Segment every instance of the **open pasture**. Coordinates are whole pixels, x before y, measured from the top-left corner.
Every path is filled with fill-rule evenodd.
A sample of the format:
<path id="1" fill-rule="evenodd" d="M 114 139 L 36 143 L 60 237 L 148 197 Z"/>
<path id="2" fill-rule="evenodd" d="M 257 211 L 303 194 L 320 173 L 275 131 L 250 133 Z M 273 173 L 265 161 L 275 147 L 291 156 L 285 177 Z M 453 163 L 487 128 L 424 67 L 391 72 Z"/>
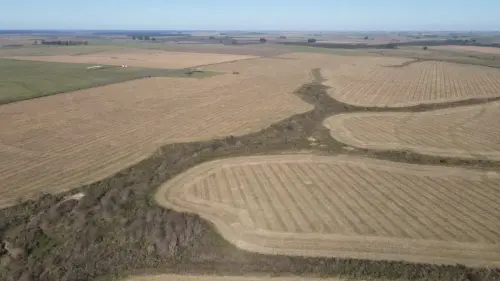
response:
<path id="1" fill-rule="evenodd" d="M 133 49 L 106 51 L 77 55 L 62 55 L 40 56 L 14 56 L 8 57 L 13 59 L 52 62 L 57 62 L 105 65 L 115 65 L 119 66 L 124 65 L 138 67 L 154 68 L 173 69 L 180 69 L 197 66 L 224 62 L 255 58 L 255 56 L 205 53 L 194 53 L 172 52 L 157 50 Z"/>
<path id="2" fill-rule="evenodd" d="M 158 275 L 140 276 L 129 277 L 123 281 L 343 281 L 348 279 L 340 278 L 311 278 L 296 276 L 279 277 L 271 276 L 227 276 L 205 275 L 185 275 L 167 274 L 162 275 Z"/>
<path id="3" fill-rule="evenodd" d="M 13 204 L 18 197 L 27 198 L 34 196 L 38 192 L 58 192 L 100 179 L 135 163 L 152 153 L 160 146 L 168 143 L 189 141 L 244 134 L 262 129 L 288 116 L 310 110 L 311 106 L 292 94 L 299 86 L 310 81 L 310 72 L 299 67 L 274 76 L 238 75 L 229 74 L 200 79 L 174 78 L 148 78 L 9 104 L 0 107 L 0 186 L 0 208 Z M 279 62 L 288 62 L 288 59 L 269 62 L 279 68 Z"/>
<path id="4" fill-rule="evenodd" d="M 58 63 L 31 61 L 4 59 L 0 59 L 0 104 L 2 104 L 44 96 L 109 84 L 116 83 L 148 76 L 172 77 L 186 76 L 185 71 L 177 70 L 154 69 L 131 67 L 126 68 L 110 66 L 106 66 L 101 68 L 86 69 L 94 65 L 77 64 L 71 63 Z M 212 75 L 215 73 L 195 73 L 194 77 Z"/>
<path id="5" fill-rule="evenodd" d="M 331 130 L 332 137 L 341 142 L 357 147 L 381 150 L 407 150 L 430 155 L 476 159 L 500 160 L 500 106 L 500 102 L 494 102 L 488 104 L 438 110 L 420 113 L 360 113 L 336 115 L 326 119 L 324 125 Z"/>
<path id="6" fill-rule="evenodd" d="M 213 222 L 219 231 L 228 241 L 245 250 L 271 254 L 314 256 L 324 256 L 446 264 L 458 263 L 473 266 L 500 266 L 500 234 L 496 226 L 500 224 L 500 209 L 497 203 L 500 191 L 500 175 L 464 169 L 405 164 L 346 156 L 317 156 L 301 154 L 228 158 L 201 164 L 177 176 L 160 187 L 155 198 L 160 205 L 180 211 L 194 212 Z"/>
<path id="7" fill-rule="evenodd" d="M 429 103 L 433 103 L 489 97 L 500 96 L 500 70 L 486 67 L 431 61 L 422 61 L 399 66 L 391 66 L 391 62 L 385 65 L 366 63 L 362 62 L 344 67 L 343 71 L 339 71 L 326 67 L 322 69 L 322 74 L 327 80 L 324 84 L 332 88 L 328 91 L 332 97 L 342 102 L 363 106 L 398 107 Z"/>

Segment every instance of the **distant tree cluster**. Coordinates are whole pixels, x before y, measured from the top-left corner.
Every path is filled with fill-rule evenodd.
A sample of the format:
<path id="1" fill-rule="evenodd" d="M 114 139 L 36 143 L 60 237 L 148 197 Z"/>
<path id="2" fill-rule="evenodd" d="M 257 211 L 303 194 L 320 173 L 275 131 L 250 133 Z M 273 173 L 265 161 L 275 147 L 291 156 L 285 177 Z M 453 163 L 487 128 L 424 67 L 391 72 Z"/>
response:
<path id="1" fill-rule="evenodd" d="M 261 43 L 265 43 L 268 41 L 264 38 L 260 38 L 259 42 L 260 41 Z"/>
<path id="2" fill-rule="evenodd" d="M 308 43 L 315 43 L 317 40 L 313 38 L 309 38 L 311 39 L 308 39 Z"/>
<path id="3" fill-rule="evenodd" d="M 83 41 L 65 40 L 54 40 L 50 41 L 46 40 L 43 40 L 36 42 L 36 44 L 51 45 L 64 45 L 68 46 L 83 45 L 88 45 L 88 41 Z"/>

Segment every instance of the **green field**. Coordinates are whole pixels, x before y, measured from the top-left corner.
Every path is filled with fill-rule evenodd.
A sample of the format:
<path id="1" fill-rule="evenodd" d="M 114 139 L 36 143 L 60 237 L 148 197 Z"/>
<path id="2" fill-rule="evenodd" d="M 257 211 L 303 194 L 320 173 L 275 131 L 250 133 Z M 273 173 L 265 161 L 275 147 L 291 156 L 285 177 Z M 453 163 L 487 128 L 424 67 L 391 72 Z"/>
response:
<path id="1" fill-rule="evenodd" d="M 87 70 L 88 65 L 84 64 L 41 62 L 6 59 L 0 59 L 0 104 L 2 104 L 44 96 L 87 88 L 126 81 L 148 76 L 157 77 L 181 77 L 200 78 L 214 75 L 217 73 L 209 72 L 196 72 L 189 76 L 186 74 L 186 70 L 176 70 L 154 69 L 130 67 L 126 68 L 111 66 L 106 66 L 100 69 Z"/>

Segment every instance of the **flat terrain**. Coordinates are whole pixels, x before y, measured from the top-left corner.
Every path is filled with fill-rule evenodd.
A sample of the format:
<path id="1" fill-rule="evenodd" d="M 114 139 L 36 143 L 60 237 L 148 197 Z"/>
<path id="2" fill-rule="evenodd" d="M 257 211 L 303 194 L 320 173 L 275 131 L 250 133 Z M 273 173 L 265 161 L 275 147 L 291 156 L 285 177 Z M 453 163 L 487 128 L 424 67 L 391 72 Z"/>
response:
<path id="1" fill-rule="evenodd" d="M 401 260 L 415 262 L 453 264 L 457 263 L 475 266 L 500 266 L 500 235 L 496 226 L 500 224 L 500 209 L 497 203 L 500 190 L 500 174 L 453 168 L 396 163 L 388 161 L 342 156 L 332 157 L 301 154 L 229 158 L 202 164 L 183 173 L 161 186 L 155 197 L 160 205 L 180 211 L 194 212 L 213 222 L 223 237 L 241 249 L 263 253 L 314 256 L 328 256 L 382 260 Z"/>
<path id="2" fill-rule="evenodd" d="M 271 76 L 239 75 L 227 74 L 201 79 L 175 78 L 152 78 L 136 80 L 0 106 L 0 207 L 13 204 L 17 197 L 32 197 L 38 192 L 60 192 L 110 175 L 144 158 L 166 143 L 181 142 L 244 134 L 262 129 L 288 116 L 310 110 L 311 106 L 290 93 L 300 86 L 310 81 L 310 71 L 298 67 L 281 75 Z"/>
<path id="3" fill-rule="evenodd" d="M 500 105 L 499 101 L 488 104 L 438 110 L 419 113 L 362 113 L 335 115 L 325 120 L 324 125 L 331 130 L 332 137 L 341 142 L 357 147 L 380 150 L 408 150 L 423 154 L 464 158 L 496 160 L 500 160 Z"/>
<path id="4" fill-rule="evenodd" d="M 260 277 L 244 276 L 226 276 L 204 275 L 200 275 L 196 276 L 192 275 L 182 275 L 167 274 L 163 275 L 141 276 L 131 277 L 124 280 L 125 281 L 342 281 L 348 279 L 338 278 L 311 278 L 294 276 L 286 277 L 258 276 Z M 353 278 L 348 280 L 354 280 Z"/>
<path id="5" fill-rule="evenodd" d="M 441 50 L 449 50 L 458 51 L 475 52 L 491 54 L 500 54 L 500 48 L 490 47 L 470 46 L 461 46 L 451 45 L 449 46 L 435 46 L 431 47 L 432 49 Z"/>
<path id="6" fill-rule="evenodd" d="M 94 53 L 77 55 L 63 55 L 41 56 L 16 56 L 8 57 L 13 59 L 52 62 L 77 63 L 99 65 L 115 65 L 119 66 L 124 65 L 138 67 L 170 69 L 179 69 L 217 63 L 255 58 L 255 56 L 243 55 L 216 54 L 208 53 L 193 53 L 169 52 L 158 50 L 152 50 L 130 49 L 128 50 L 122 50 L 106 51 Z"/>
<path id="7" fill-rule="evenodd" d="M 132 67 L 123 68 L 121 67 L 107 66 L 100 69 L 87 69 L 90 65 L 86 65 L 70 63 L 57 63 L 28 61 L 5 59 L 0 59 L 0 104 L 55 94 L 109 84 L 116 83 L 148 76 L 155 76 L 164 77 L 171 76 L 175 77 L 186 76 L 185 71 L 173 71 L 161 69 L 152 69 Z M 200 77 L 210 75 L 214 73 L 195 73 L 194 77 Z"/>
<path id="8" fill-rule="evenodd" d="M 311 69 L 320 68 L 322 73 L 327 68 L 330 74 L 334 72 L 340 75 L 345 72 L 349 73 L 354 68 L 360 71 L 365 67 L 370 66 L 378 66 L 385 65 L 400 64 L 408 61 L 410 59 L 402 58 L 398 58 L 375 56 L 367 54 L 363 56 L 333 55 L 327 55 L 319 53 L 290 53 L 268 58 L 263 58 L 252 60 L 244 60 L 227 63 L 212 65 L 200 68 L 200 69 L 217 72 L 230 73 L 234 71 L 238 71 L 239 75 L 259 77 L 272 75 L 275 76 L 287 75 L 290 73 L 311 73 Z"/>
<path id="9" fill-rule="evenodd" d="M 322 69 L 322 74 L 327 80 L 324 84 L 331 87 L 329 92 L 333 98 L 346 103 L 363 106 L 394 107 L 401 107 L 426 103 L 434 103 L 495 96 L 500 96 L 500 70 L 486 67 L 431 61 L 425 61 L 407 64 L 403 64 L 399 67 L 390 67 L 388 62 L 385 66 L 379 64 L 365 63 L 353 64 L 344 68 L 342 72 L 326 68 Z"/>

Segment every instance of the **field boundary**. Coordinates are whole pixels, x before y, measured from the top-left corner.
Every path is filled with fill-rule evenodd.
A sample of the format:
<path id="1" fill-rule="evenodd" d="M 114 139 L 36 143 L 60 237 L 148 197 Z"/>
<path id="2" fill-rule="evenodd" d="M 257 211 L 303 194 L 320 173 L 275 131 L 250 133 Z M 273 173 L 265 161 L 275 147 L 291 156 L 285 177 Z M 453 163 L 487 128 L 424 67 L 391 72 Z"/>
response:
<path id="1" fill-rule="evenodd" d="M 482 172 L 460 168 L 439 167 L 397 163 L 381 160 L 342 155 L 332 156 L 322 156 L 302 154 L 255 156 L 228 158 L 207 162 L 192 168 L 161 185 L 154 196 L 156 202 L 163 207 L 181 212 L 196 214 L 213 223 L 224 238 L 234 245 L 244 250 L 266 254 L 309 256 L 315 256 L 380 260 L 403 260 L 408 262 L 425 263 L 433 263 L 453 265 L 458 263 L 470 266 L 500 266 L 500 255 L 496 256 L 500 249 L 493 244 L 439 241 L 435 240 L 421 240 L 398 238 L 356 235 L 352 236 L 333 234 L 306 234 L 282 233 L 256 229 L 251 228 L 252 223 L 247 211 L 231 208 L 224 205 L 219 205 L 193 196 L 188 190 L 189 186 L 211 171 L 235 166 L 277 163 L 336 163 L 371 167 L 388 172 L 425 176 L 452 176 L 466 179 L 486 177 L 500 179 L 500 174 Z M 431 253 L 437 248 L 442 249 L 442 256 L 436 256 Z M 478 260 L 478 256 L 484 256 L 485 260 Z M 423 253 L 418 255 L 411 255 L 416 252 Z M 250 225 L 241 224 L 248 221 Z M 486 259 L 488 255 L 492 260 Z"/>
<path id="2" fill-rule="evenodd" d="M 448 165 L 500 171 L 500 162 L 441 158 L 402 152 L 375 152 L 361 149 L 345 150 L 346 146 L 331 138 L 328 130 L 320 124 L 327 115 L 360 111 L 388 111 L 388 109 L 362 108 L 344 104 L 333 99 L 326 92 L 326 87 L 317 83 L 302 85 L 295 93 L 305 101 L 313 104 L 314 110 L 287 118 L 255 133 L 197 142 L 169 144 L 162 147 L 149 157 L 103 180 L 56 195 L 44 195 L 35 200 L 30 200 L 0 211 L 0 238 L 19 249 L 31 249 L 20 259 L 10 260 L 10 264 L 0 271 L 0 279 L 18 279 L 22 276 L 40 276 L 41 281 L 60 280 L 64 278 L 84 280 L 101 277 L 108 281 L 142 273 L 182 273 L 251 276 L 266 274 L 274 276 L 340 277 L 376 280 L 420 280 L 439 279 L 444 281 L 469 280 L 491 281 L 500 279 L 500 268 L 473 268 L 460 265 L 446 266 L 400 262 L 331 258 L 318 258 L 255 254 L 240 250 L 222 238 L 211 224 L 197 216 L 166 209 L 155 204 L 152 196 L 163 183 L 184 171 L 202 163 L 221 158 L 269 154 L 294 153 L 306 150 L 308 154 L 329 155 L 347 154 L 395 161 L 439 166 Z M 395 110 L 417 112 L 452 106 L 460 106 L 467 103 L 460 102 L 455 104 L 425 105 Z M 71 200 L 54 208 L 66 196 L 81 192 L 86 195 L 78 201 Z M 165 235 L 164 229 L 175 229 L 175 234 Z M 3 262 L 6 255 L 0 242 L 0 253 Z M 30 220 L 39 214 L 44 219 Z M 311 136 L 315 138 L 314 144 L 309 140 Z"/>
<path id="3" fill-rule="evenodd" d="M 160 69 L 137 67 L 131 67 L 128 69 L 137 69 L 141 74 L 129 77 L 122 79 L 118 79 L 108 82 L 95 82 L 92 86 L 71 88 L 67 90 L 41 93 L 37 95 L 12 99 L 6 99 L 0 100 L 0 106 L 6 104 L 45 97 L 64 93 L 68 93 L 76 91 L 96 88 L 104 86 L 122 83 L 141 79 L 145 79 L 153 77 L 171 77 L 175 78 L 200 79 L 207 78 L 212 76 L 221 75 L 222 73 L 212 71 L 194 72 L 190 75 L 186 74 L 191 70 L 189 68 L 183 69 L 175 69 L 171 70 L 167 69 Z M 0 63 L 2 60 L 40 63 L 51 64 L 73 64 L 75 63 L 53 62 L 45 62 L 37 61 L 19 60 L 7 58 L 0 58 Z M 104 65 L 106 69 L 113 68 L 120 68 L 119 66 L 109 65 Z M 81 64 L 82 67 L 89 64 Z M 99 69 L 91 71 L 101 71 Z"/>
<path id="4" fill-rule="evenodd" d="M 422 154 L 444 157 L 455 157 L 465 159 L 479 159 L 500 161 L 500 151 L 496 152 L 488 151 L 472 151 L 465 149 L 456 149 L 448 148 L 448 149 L 409 145 L 397 143 L 374 143 L 372 144 L 361 141 L 354 137 L 351 131 L 343 125 L 346 120 L 357 117 L 366 117 L 389 116 L 400 117 L 402 113 L 396 112 L 388 112 L 380 113 L 354 113 L 334 115 L 325 119 L 323 125 L 331 131 L 331 137 L 342 143 L 356 147 L 366 149 L 382 151 L 391 150 L 409 151 Z M 457 108 L 440 109 L 432 111 L 437 116 L 446 114 L 450 112 L 468 111 L 471 107 L 476 107 L 479 105 L 471 105 Z M 404 122 L 396 126 L 396 130 L 402 127 L 407 120 L 413 117 L 413 115 L 419 113 L 409 113 Z M 482 105 L 482 110 L 485 111 L 485 105 Z M 489 104 L 495 104 L 498 102 L 492 102 Z M 394 136 L 398 136 L 397 130 Z M 451 142 L 457 142 L 453 138 Z"/>

